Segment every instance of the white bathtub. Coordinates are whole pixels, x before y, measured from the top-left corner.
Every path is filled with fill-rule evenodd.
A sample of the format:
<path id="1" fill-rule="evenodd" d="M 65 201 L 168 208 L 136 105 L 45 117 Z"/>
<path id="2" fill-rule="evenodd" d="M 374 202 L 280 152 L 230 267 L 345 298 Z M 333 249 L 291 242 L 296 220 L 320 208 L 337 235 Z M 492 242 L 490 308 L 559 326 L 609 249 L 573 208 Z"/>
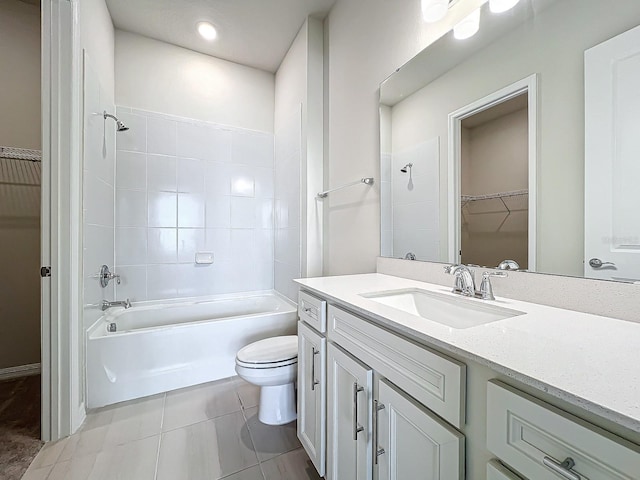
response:
<path id="1" fill-rule="evenodd" d="M 93 408 L 228 377 L 235 375 L 235 356 L 238 350 L 249 343 L 272 336 L 296 334 L 296 305 L 274 292 L 255 292 L 236 296 L 214 297 L 181 301 L 141 302 L 126 310 L 120 307 L 110 309 L 88 330 L 86 347 L 88 407 Z M 109 324 L 115 324 L 117 331 L 108 331 Z"/>

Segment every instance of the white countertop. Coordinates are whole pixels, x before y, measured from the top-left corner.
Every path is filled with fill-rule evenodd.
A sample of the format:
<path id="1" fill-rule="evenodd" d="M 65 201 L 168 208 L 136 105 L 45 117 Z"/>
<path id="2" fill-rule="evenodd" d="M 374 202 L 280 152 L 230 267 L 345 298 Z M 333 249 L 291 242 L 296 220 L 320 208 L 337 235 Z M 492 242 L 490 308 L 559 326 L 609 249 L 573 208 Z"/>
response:
<path id="1" fill-rule="evenodd" d="M 640 433 L 640 324 L 636 323 L 498 297 L 493 301 L 464 299 L 471 302 L 485 302 L 525 312 L 523 315 L 465 329 L 457 329 L 410 314 L 361 296 L 373 292 L 409 288 L 416 288 L 452 295 L 451 288 L 382 274 L 356 275 L 312 278 L 296 280 L 304 289 L 314 291 L 322 297 L 369 317 L 395 331 L 426 344 L 432 345 L 487 366 L 496 371 Z"/>

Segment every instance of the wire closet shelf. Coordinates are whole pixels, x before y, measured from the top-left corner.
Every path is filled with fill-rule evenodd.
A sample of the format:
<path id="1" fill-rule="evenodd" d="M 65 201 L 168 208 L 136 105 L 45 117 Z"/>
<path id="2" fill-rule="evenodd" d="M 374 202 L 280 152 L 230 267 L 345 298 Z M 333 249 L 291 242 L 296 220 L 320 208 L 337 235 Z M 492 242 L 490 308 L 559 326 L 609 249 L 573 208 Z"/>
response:
<path id="1" fill-rule="evenodd" d="M 0 146 L 0 223 L 22 224 L 26 222 L 28 224 L 39 221 L 40 211 L 41 161 L 41 150 Z"/>

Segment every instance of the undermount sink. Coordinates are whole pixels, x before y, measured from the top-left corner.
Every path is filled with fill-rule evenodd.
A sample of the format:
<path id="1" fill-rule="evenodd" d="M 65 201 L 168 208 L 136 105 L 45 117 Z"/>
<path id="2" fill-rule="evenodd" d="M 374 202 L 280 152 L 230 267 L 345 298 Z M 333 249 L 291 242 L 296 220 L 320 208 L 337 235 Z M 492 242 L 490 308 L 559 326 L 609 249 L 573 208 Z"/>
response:
<path id="1" fill-rule="evenodd" d="M 469 328 L 525 314 L 523 312 L 502 307 L 463 297 L 457 297 L 415 288 L 376 292 L 360 295 L 371 300 L 414 315 L 458 329 Z"/>

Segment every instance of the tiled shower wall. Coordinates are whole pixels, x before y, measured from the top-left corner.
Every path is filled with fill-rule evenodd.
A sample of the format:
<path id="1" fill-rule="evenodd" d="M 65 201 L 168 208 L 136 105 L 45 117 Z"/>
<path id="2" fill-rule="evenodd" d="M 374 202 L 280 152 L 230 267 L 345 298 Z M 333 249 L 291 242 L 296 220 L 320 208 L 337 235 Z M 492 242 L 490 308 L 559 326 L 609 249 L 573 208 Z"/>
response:
<path id="1" fill-rule="evenodd" d="M 117 134 L 115 223 L 115 269 L 122 277 L 122 284 L 116 287 L 116 298 L 138 301 L 272 289 L 274 267 L 274 136 L 270 133 L 250 131 L 118 106 L 117 115 L 131 130 Z M 195 252 L 212 252 L 215 262 L 210 265 L 195 265 Z"/>

